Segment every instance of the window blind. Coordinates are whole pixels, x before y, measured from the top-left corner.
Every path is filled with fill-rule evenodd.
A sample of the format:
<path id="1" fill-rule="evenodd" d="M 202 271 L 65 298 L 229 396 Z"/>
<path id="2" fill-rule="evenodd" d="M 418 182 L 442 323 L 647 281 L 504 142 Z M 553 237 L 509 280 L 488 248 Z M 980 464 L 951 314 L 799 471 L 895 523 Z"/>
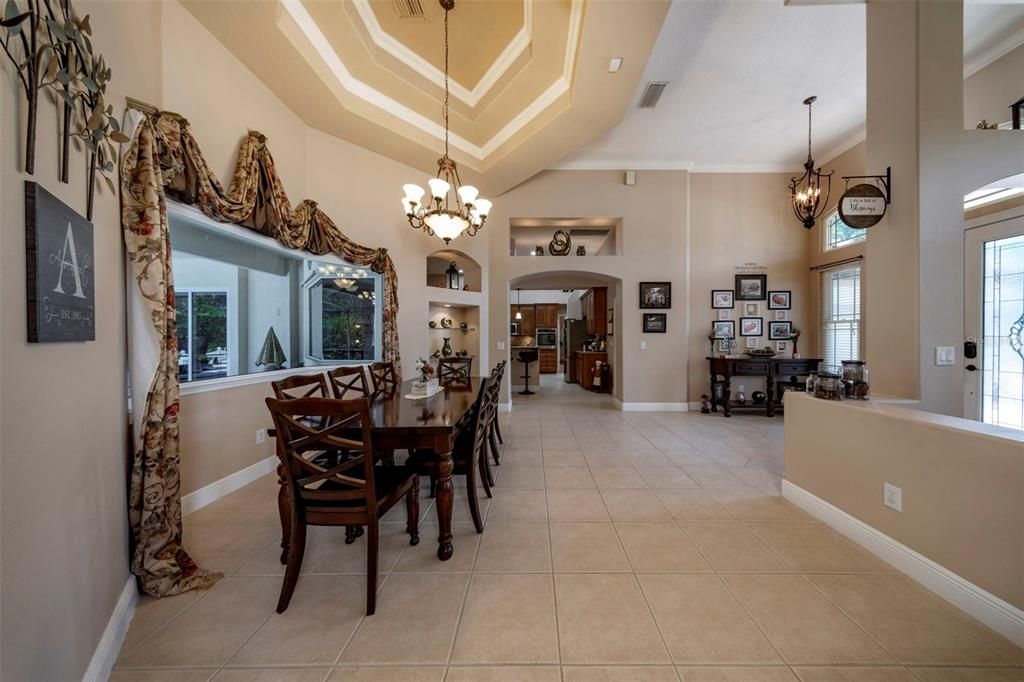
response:
<path id="1" fill-rule="evenodd" d="M 857 264 L 849 264 L 821 271 L 819 352 L 825 366 L 838 365 L 844 360 L 859 360 L 861 345 L 861 266 Z"/>

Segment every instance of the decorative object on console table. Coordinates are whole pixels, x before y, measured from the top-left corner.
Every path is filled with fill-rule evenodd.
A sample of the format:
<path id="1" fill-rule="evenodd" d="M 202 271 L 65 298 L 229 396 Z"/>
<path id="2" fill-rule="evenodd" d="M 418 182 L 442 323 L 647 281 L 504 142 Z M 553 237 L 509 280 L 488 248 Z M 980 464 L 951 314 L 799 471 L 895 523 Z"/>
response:
<path id="1" fill-rule="evenodd" d="M 640 300 L 639 307 L 642 309 L 666 309 L 671 308 L 671 282 L 639 282 L 640 294 Z"/>
<path id="2" fill-rule="evenodd" d="M 735 275 L 735 299 L 743 301 L 762 301 L 766 299 L 766 293 L 767 275 L 763 274 L 750 274 L 744 273 Z"/>
<path id="3" fill-rule="evenodd" d="M 789 340 L 792 344 L 792 357 L 796 359 L 800 358 L 797 344 L 802 331 L 794 327 L 791 334 Z"/>
<path id="4" fill-rule="evenodd" d="M 645 313 L 643 316 L 643 333 L 667 333 L 667 315 L 663 313 Z"/>
<path id="5" fill-rule="evenodd" d="M 36 183 L 27 181 L 25 185 L 27 302 L 28 342 L 95 341 L 95 278 L 92 224 Z"/>
<path id="6" fill-rule="evenodd" d="M 454 352 L 450 343 L 450 337 L 445 337 L 443 340 L 443 345 L 440 352 L 443 357 L 448 357 L 452 356 Z"/>
<path id="7" fill-rule="evenodd" d="M 792 382 L 794 377 L 803 377 L 816 370 L 821 360 L 816 359 L 794 360 L 790 358 L 740 357 L 712 357 L 708 357 L 712 401 L 711 410 L 716 413 L 719 407 L 723 408 L 726 417 L 730 417 L 733 410 L 738 408 L 763 409 L 766 416 L 773 417 L 778 406 L 776 387 L 779 381 L 784 379 Z M 731 400 L 731 378 L 742 376 L 760 377 L 765 379 L 766 403 L 762 406 L 741 405 L 737 402 Z"/>
<path id="8" fill-rule="evenodd" d="M 735 307 L 735 290 L 712 290 L 712 309 L 731 309 Z"/>

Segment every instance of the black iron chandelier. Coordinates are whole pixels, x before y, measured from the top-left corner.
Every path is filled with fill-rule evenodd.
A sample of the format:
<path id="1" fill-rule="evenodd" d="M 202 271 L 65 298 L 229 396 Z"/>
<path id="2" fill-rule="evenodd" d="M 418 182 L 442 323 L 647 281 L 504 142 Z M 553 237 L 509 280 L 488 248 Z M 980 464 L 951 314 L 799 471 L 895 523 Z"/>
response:
<path id="1" fill-rule="evenodd" d="M 815 225 L 818 218 L 828 205 L 831 181 L 834 170 L 824 174 L 820 168 L 816 169 L 811 150 L 811 140 L 812 106 L 818 97 L 812 96 L 804 100 L 803 104 L 808 107 L 808 153 L 807 160 L 804 165 L 805 171 L 802 176 L 791 179 L 790 184 L 792 203 L 795 216 L 800 220 L 806 229 L 810 229 Z M 821 196 L 824 188 L 824 197 Z"/>
<path id="2" fill-rule="evenodd" d="M 449 74 L 448 13 L 454 8 L 455 0 L 438 0 L 444 11 L 444 95 L 443 112 L 445 135 L 443 156 L 439 159 L 437 176 L 427 181 L 432 197 L 424 202 L 425 189 L 415 183 L 402 186 L 405 193 L 402 203 L 410 224 L 415 229 L 421 229 L 430 235 L 440 237 L 447 244 L 464 232 L 473 237 L 483 225 L 492 205 L 488 200 L 478 196 L 478 191 L 475 187 L 461 184 L 456 163 L 449 156 Z M 449 198 L 454 189 L 454 201 Z"/>

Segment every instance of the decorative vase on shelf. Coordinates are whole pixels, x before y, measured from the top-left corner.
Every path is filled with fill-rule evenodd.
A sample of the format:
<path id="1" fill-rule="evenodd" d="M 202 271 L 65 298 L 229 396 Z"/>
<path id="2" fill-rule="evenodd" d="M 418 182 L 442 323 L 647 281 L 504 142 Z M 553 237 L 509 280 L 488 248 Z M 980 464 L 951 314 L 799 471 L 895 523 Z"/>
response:
<path id="1" fill-rule="evenodd" d="M 441 352 L 442 357 L 448 357 L 452 356 L 454 352 L 450 343 L 450 338 L 446 337 L 444 340 Z"/>

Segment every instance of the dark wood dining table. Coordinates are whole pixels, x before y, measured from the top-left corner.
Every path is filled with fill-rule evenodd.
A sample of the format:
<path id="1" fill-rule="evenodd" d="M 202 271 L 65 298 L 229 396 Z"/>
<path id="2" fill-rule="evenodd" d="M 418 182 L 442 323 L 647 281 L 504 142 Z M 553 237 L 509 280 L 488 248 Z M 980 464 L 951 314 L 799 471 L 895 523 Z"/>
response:
<path id="1" fill-rule="evenodd" d="M 451 530 L 454 494 L 452 481 L 454 466 L 452 452 L 456 437 L 469 422 L 469 415 L 484 377 L 470 377 L 469 381 L 450 384 L 427 399 L 409 399 L 404 396 L 412 393 L 412 379 L 399 384 L 393 393 L 376 396 L 370 406 L 373 446 L 375 450 L 391 450 L 416 449 L 433 452 L 436 458 L 439 475 L 436 488 L 436 507 L 439 531 L 437 555 L 444 562 L 453 556 L 452 534 Z M 283 553 L 287 552 L 288 539 L 283 535 L 282 544 Z M 283 524 L 287 502 L 285 498 L 281 507 Z"/>

